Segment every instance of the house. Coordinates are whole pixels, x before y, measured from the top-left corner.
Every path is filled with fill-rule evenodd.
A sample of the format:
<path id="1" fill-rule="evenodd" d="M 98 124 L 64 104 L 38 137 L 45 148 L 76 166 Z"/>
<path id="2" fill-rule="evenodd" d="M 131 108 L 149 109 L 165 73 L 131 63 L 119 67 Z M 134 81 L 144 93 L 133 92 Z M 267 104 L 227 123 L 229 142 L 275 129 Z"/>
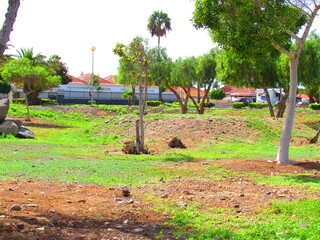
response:
<path id="1" fill-rule="evenodd" d="M 51 90 L 43 92 L 40 97 L 45 98 L 56 99 L 59 104 L 66 104 L 70 103 L 81 104 L 87 104 L 91 99 L 91 94 L 92 86 L 90 85 L 91 73 L 82 74 L 77 78 L 70 75 L 71 81 L 67 84 L 63 85 L 59 85 L 59 87 Z M 94 101 L 99 104 L 126 104 L 129 102 L 127 100 L 122 98 L 124 91 L 132 89 L 131 86 L 127 86 L 119 84 L 117 84 L 114 78 L 114 74 L 104 78 L 99 77 L 99 85 L 101 86 L 101 90 L 94 89 L 92 93 Z M 149 86 L 147 89 L 147 100 L 158 100 L 159 88 L 155 86 Z M 167 102 L 175 102 L 176 98 L 173 93 L 163 93 L 163 100 Z M 139 95 L 139 87 L 135 87 L 136 94 Z"/>
<path id="2" fill-rule="evenodd" d="M 220 89 L 222 90 L 226 93 L 226 97 L 225 99 L 229 100 L 234 101 L 240 98 L 248 98 L 253 101 L 255 100 L 256 94 L 256 89 L 252 88 L 244 87 L 240 87 L 238 88 L 230 86 L 225 86 Z"/>

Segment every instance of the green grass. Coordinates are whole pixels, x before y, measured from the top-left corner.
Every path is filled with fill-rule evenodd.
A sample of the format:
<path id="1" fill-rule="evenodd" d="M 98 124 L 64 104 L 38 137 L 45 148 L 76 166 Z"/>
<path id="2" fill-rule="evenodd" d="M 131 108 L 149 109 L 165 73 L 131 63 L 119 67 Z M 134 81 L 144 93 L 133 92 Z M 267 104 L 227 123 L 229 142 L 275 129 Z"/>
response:
<path id="1" fill-rule="evenodd" d="M 131 129 L 133 123 L 129 122 L 120 124 L 133 118 L 135 114 L 128 114 L 129 110 L 122 106 L 97 106 L 103 110 L 115 112 L 123 116 L 108 117 L 104 119 L 96 119 L 75 109 L 67 112 L 58 110 L 53 107 L 31 107 L 31 116 L 53 122 L 51 127 L 45 126 L 33 127 L 29 128 L 36 133 L 36 139 L 17 139 L 11 136 L 0 137 L 1 150 L 0 161 L 0 180 L 33 179 L 45 179 L 66 182 L 73 181 L 105 185 L 140 185 L 149 182 L 158 183 L 160 178 L 167 180 L 180 176 L 186 179 L 195 179 L 205 181 L 217 181 L 228 178 L 244 176 L 260 184 L 279 186 L 289 186 L 319 192 L 319 178 L 313 178 L 307 175 L 297 174 L 285 174 L 274 176 L 264 176 L 252 173 L 241 173 L 225 170 L 218 164 L 208 166 L 204 165 L 202 169 L 192 169 L 192 164 L 198 164 L 199 159 L 213 164 L 216 160 L 231 159 L 252 159 L 275 160 L 281 128 L 281 121 L 273 120 L 265 109 L 223 109 L 213 108 L 206 111 L 205 115 L 201 116 L 194 114 L 146 114 L 145 121 L 164 118 L 175 118 L 206 117 L 245 122 L 246 126 L 258 133 L 254 139 L 248 139 L 246 132 L 241 136 L 231 136 L 227 138 L 221 135 L 196 149 L 175 150 L 165 149 L 162 155 L 119 155 L 124 139 L 128 136 L 117 134 L 124 130 L 119 128 Z M 186 207 L 182 207 L 172 200 L 155 198 L 151 193 L 145 200 L 151 200 L 158 206 L 158 210 L 170 213 L 170 220 L 167 225 L 175 227 L 177 236 L 187 239 L 314 239 L 320 235 L 320 201 L 315 199 L 309 199 L 287 203 L 281 202 L 274 202 L 267 208 L 250 216 L 245 216 L 228 209 L 200 206 L 195 202 L 191 203 Z M 292 134 L 305 137 L 314 134 L 312 128 L 318 127 L 319 115 L 314 111 L 304 110 L 297 112 L 298 122 L 301 131 Z M 292 160 L 305 159 L 313 161 L 320 160 L 320 149 L 315 145 L 290 146 L 290 156 Z M 9 117 L 20 116 L 26 116 L 25 106 L 12 104 L 10 109 Z M 171 105 L 167 110 L 178 109 L 177 105 Z M 77 106 L 83 108 L 88 106 Z M 150 142 L 156 141 L 152 138 Z"/>
<path id="2" fill-rule="evenodd" d="M 258 239 L 317 239 L 320 234 L 319 221 L 320 223 L 320 200 L 310 200 L 302 200 L 289 203 L 283 202 L 274 202 L 269 208 L 254 216 L 230 215 L 230 212 L 219 209 L 212 209 L 207 212 L 202 211 L 197 207 L 190 206 L 185 208 L 179 208 L 167 205 L 159 209 L 173 213 L 172 220 L 166 224 L 177 228 L 176 236 L 191 240 L 218 239 L 231 239 L 235 240 Z M 226 215 L 229 217 L 222 217 Z"/>

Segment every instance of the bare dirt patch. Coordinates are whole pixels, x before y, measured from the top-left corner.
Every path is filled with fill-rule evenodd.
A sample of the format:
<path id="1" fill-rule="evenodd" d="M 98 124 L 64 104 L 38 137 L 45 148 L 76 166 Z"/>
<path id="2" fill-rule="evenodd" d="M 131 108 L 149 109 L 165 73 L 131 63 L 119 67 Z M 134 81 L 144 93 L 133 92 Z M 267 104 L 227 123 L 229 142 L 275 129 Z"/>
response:
<path id="1" fill-rule="evenodd" d="M 162 239 L 176 239 L 172 234 L 174 230 L 164 225 L 170 215 L 162 212 L 155 212 L 154 208 L 157 202 L 145 201 L 144 194 L 151 195 L 156 199 L 168 198 L 182 208 L 192 204 L 214 208 L 222 208 L 229 209 L 231 214 L 243 214 L 247 215 L 254 214 L 260 207 L 265 208 L 274 200 L 289 201 L 299 199 L 319 197 L 319 193 L 309 191 L 295 187 L 271 186 L 257 183 L 245 174 L 234 177 L 212 176 L 212 180 L 203 181 L 199 178 L 190 178 L 178 177 L 171 179 L 161 179 L 156 183 L 147 183 L 142 186 L 133 186 L 129 188 L 131 193 L 130 197 L 123 197 L 120 186 L 110 187 L 85 184 L 75 182 L 69 183 L 60 183 L 52 181 L 34 180 L 0 181 L 0 236 L 4 239 L 155 239 L 162 232 Z M 265 175 L 271 175 L 277 173 L 307 173 L 318 179 L 318 174 L 320 163 L 305 163 L 294 166 L 284 166 L 263 161 L 245 160 L 223 161 L 219 163 L 225 169 L 240 172 L 253 172 Z M 169 167 L 181 167 L 199 171 L 217 163 L 187 163 L 163 164 Z M 14 204 L 21 207 L 20 211 L 9 210 Z"/>

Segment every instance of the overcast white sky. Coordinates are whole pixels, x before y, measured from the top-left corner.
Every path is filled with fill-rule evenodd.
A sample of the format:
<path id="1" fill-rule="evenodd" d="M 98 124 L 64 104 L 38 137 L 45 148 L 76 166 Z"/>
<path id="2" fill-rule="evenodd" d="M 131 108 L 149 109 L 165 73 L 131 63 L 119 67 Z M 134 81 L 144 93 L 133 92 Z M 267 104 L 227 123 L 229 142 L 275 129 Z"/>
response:
<path id="1" fill-rule="evenodd" d="M 191 0 L 69 0 L 21 0 L 21 4 L 11 37 L 11 44 L 17 49 L 33 47 L 36 54 L 41 53 L 49 57 L 54 54 L 61 56 L 63 61 L 67 64 L 70 74 L 77 77 L 82 73 L 90 73 L 92 68 L 91 47 L 96 46 L 94 66 L 94 73 L 104 77 L 113 74 L 117 74 L 118 58 L 112 51 L 117 41 L 127 45 L 135 36 L 141 36 L 150 40 L 150 46 L 154 48 L 157 44 L 156 36 L 152 38 L 147 29 L 148 18 L 156 10 L 162 10 L 168 14 L 172 23 L 172 31 L 168 33 L 166 37 L 161 38 L 161 46 L 167 48 L 168 55 L 175 60 L 179 57 L 198 56 L 209 51 L 214 46 L 206 30 L 196 30 L 190 21 L 195 3 Z M 2 25 L 9 0 L 0 0 L 0 24 Z M 16 53 L 15 49 L 9 49 L 6 53 Z M 317 29 L 319 25 L 317 20 L 313 28 Z"/>
<path id="2" fill-rule="evenodd" d="M 91 72 L 92 62 L 91 47 L 95 45 L 96 49 L 94 56 L 94 73 L 104 77 L 113 74 L 117 74 L 118 58 L 112 51 L 117 41 L 127 45 L 135 36 L 141 36 L 149 39 L 150 47 L 156 47 L 157 39 L 151 36 L 147 29 L 148 18 L 156 10 L 162 10 L 168 14 L 172 23 L 172 30 L 165 37 L 161 38 L 161 46 L 167 48 L 168 55 L 172 58 L 191 56 L 197 56 L 207 52 L 214 46 L 206 30 L 195 30 L 191 22 L 194 3 L 190 0 L 72 0 L 22 0 L 18 14 L 11 37 L 11 44 L 17 49 L 34 47 L 35 53 L 41 53 L 49 57 L 54 54 L 61 56 L 63 61 L 67 64 L 71 75 L 78 77 L 81 72 L 86 73 Z M 7 7 L 8 0 L 0 0 L 0 24 L 2 25 Z M 15 49 L 9 49 L 6 53 L 16 53 Z"/>

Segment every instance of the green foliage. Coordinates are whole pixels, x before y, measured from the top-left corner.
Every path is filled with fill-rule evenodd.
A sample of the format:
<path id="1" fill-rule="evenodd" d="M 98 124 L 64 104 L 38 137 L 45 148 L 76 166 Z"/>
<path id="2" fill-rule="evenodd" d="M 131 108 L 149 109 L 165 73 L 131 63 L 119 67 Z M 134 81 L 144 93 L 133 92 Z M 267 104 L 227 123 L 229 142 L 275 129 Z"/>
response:
<path id="1" fill-rule="evenodd" d="M 320 110 L 320 104 L 311 103 L 313 104 L 309 104 L 309 108 L 313 110 Z"/>
<path id="2" fill-rule="evenodd" d="M 209 94 L 209 97 L 212 99 L 217 100 L 221 100 L 226 97 L 226 95 L 224 91 L 220 89 L 214 89 L 216 90 L 212 90 Z"/>
<path id="3" fill-rule="evenodd" d="M 8 83 L 4 81 L 0 80 L 0 93 L 2 93 L 6 94 L 10 92 L 11 90 L 11 85 Z"/>
<path id="4" fill-rule="evenodd" d="M 13 83 L 18 87 L 23 87 L 27 82 L 27 86 L 32 84 L 33 88 L 28 91 L 35 91 L 40 93 L 41 91 L 50 89 L 52 87 L 58 85 L 61 81 L 61 76 L 52 76 L 44 67 L 40 66 L 34 66 L 33 61 L 26 58 L 18 58 L 20 59 L 13 60 L 8 63 L 2 73 L 3 80 L 9 81 Z"/>
<path id="5" fill-rule="evenodd" d="M 149 106 L 154 107 L 158 107 L 163 103 L 161 101 L 146 101 L 146 105 Z"/>
<path id="6" fill-rule="evenodd" d="M 215 103 L 211 102 L 208 102 L 204 103 L 204 106 L 207 108 L 211 108 L 215 106 Z"/>
<path id="7" fill-rule="evenodd" d="M 240 109 L 245 107 L 245 104 L 242 102 L 233 102 L 232 105 L 232 107 L 236 109 Z"/>
<path id="8" fill-rule="evenodd" d="M 47 99 L 42 99 L 42 105 L 58 105 L 58 104 L 57 100 Z"/>
<path id="9" fill-rule="evenodd" d="M 254 109 L 252 108 L 258 109 L 267 108 L 268 106 L 268 104 L 266 103 L 259 103 L 255 102 L 251 102 L 248 104 L 249 108 Z"/>
<path id="10" fill-rule="evenodd" d="M 157 36 L 159 38 L 166 35 L 167 31 L 171 31 L 171 20 L 168 15 L 169 14 L 162 12 L 164 11 L 154 11 L 150 17 L 148 21 L 148 26 L 147 24 L 148 29 L 151 34 L 152 38 L 153 36 Z"/>
<path id="11" fill-rule="evenodd" d="M 19 104 L 25 104 L 25 98 L 16 98 L 12 100 L 14 102 L 12 103 Z"/>
<path id="12" fill-rule="evenodd" d="M 277 0 L 259 1 L 259 3 L 255 0 L 239 1 L 195 0 L 195 10 L 193 14 L 193 19 L 194 25 L 198 28 L 205 28 L 209 30 L 214 41 L 228 49 L 232 49 L 246 58 L 252 59 L 253 58 L 259 59 L 261 53 L 269 53 L 274 47 L 274 43 L 284 48 L 291 41 L 291 37 L 287 32 L 287 30 L 297 33 L 307 20 L 306 16 L 300 9 L 294 8 L 283 0 Z"/>

